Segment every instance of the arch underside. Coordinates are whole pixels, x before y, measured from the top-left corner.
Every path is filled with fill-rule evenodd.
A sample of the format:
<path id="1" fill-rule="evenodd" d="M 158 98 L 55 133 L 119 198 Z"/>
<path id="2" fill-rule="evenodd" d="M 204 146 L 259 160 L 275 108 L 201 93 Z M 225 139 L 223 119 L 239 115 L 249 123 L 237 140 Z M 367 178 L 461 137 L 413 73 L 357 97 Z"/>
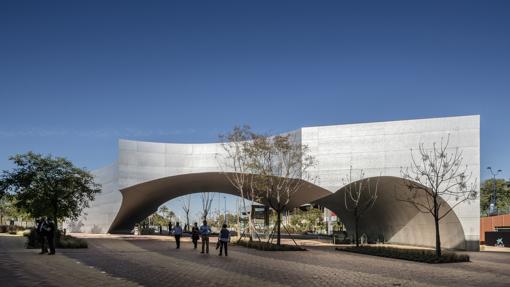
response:
<path id="1" fill-rule="evenodd" d="M 399 194 L 403 194 L 408 191 L 401 178 L 385 176 L 379 178 L 377 203 L 360 219 L 360 233 L 366 233 L 370 241 L 375 241 L 378 237 L 386 242 L 422 246 L 435 246 L 435 229 L 432 215 L 419 212 L 415 207 L 408 203 L 396 200 Z M 122 189 L 121 192 L 123 197 L 121 207 L 109 229 L 108 233 L 130 233 L 134 225 L 153 213 L 164 203 L 172 199 L 189 194 L 203 192 L 219 192 L 239 196 L 239 192 L 232 185 L 223 173 L 217 172 L 210 172 L 206 173 L 195 173 L 166 177 L 146 182 Z M 333 193 L 319 186 L 304 181 L 300 188 L 294 195 L 288 206 L 289 210 L 306 203 L 317 203 L 335 212 L 345 225 L 349 233 L 354 230 L 354 219 L 351 213 L 346 210 L 344 200 L 346 185 Z M 465 249 L 465 239 L 464 232 L 459 220 L 454 212 L 450 212 L 441 222 L 440 226 L 442 247 L 446 248 L 459 249 Z"/>
<path id="2" fill-rule="evenodd" d="M 184 195 L 202 192 L 215 192 L 229 194 L 239 196 L 239 191 L 235 189 L 223 173 L 217 172 L 208 172 L 206 173 L 195 173 L 166 177 L 146 182 L 122 189 L 121 192 L 123 197 L 121 206 L 117 215 L 110 227 L 108 233 L 129 233 L 137 222 L 139 222 L 151 214 L 157 211 L 159 206 L 168 201 Z M 301 205 L 331 194 L 328 190 L 302 180 L 296 179 L 298 181 L 302 181 L 300 187 L 292 197 L 288 205 L 288 209 L 292 209 Z"/>

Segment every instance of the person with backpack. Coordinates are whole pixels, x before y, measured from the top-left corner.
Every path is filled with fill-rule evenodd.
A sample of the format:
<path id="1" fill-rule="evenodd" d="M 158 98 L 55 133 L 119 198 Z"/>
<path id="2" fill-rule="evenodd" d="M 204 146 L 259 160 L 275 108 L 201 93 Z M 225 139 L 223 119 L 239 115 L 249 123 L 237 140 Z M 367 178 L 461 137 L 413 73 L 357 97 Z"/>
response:
<path id="1" fill-rule="evenodd" d="M 222 256 L 222 251 L 224 248 L 225 254 L 225 256 L 228 256 L 227 249 L 228 242 L 230 241 L 230 232 L 227 228 L 227 224 L 223 224 L 222 228 L 220 231 L 218 238 L 218 242 L 220 243 L 220 247 L 219 256 Z"/>
<path id="2" fill-rule="evenodd" d="M 197 223 L 195 222 L 192 228 L 192 234 L 191 236 L 195 251 L 197 248 L 198 241 L 200 237 L 200 232 Z"/>
<path id="3" fill-rule="evenodd" d="M 182 228 L 180 226 L 179 222 L 177 222 L 175 228 L 174 226 L 174 231 L 173 231 L 176 243 L 176 249 L 180 249 L 180 239 L 182 235 Z"/>
<path id="4" fill-rule="evenodd" d="M 205 220 L 204 219 L 203 224 L 200 228 L 200 233 L 202 241 L 202 249 L 201 253 L 204 254 L 204 248 L 207 254 L 209 253 L 209 236 L 211 232 L 211 230 L 209 226 L 207 225 L 207 221 Z"/>

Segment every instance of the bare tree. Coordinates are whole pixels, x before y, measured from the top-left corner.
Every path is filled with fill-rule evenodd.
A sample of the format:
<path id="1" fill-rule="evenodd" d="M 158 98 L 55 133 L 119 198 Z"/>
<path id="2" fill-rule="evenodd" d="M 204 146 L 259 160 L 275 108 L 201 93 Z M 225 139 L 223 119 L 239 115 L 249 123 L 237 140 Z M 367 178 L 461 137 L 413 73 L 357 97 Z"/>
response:
<path id="1" fill-rule="evenodd" d="M 246 201 L 253 202 L 257 200 L 257 194 L 253 186 L 253 176 L 250 172 L 249 167 L 249 163 L 248 150 L 255 135 L 251 130 L 249 126 L 245 125 L 241 127 L 237 126 L 230 132 L 224 135 L 220 135 L 220 138 L 224 152 L 223 154 L 219 154 L 217 158 L 219 164 L 222 169 L 225 176 L 235 189 L 239 192 L 242 202 L 243 211 L 247 212 L 248 210 Z M 255 230 L 252 218 L 248 217 L 249 240 L 252 241 Z"/>
<path id="2" fill-rule="evenodd" d="M 212 193 L 207 192 L 203 192 L 201 193 L 202 209 L 202 218 L 203 220 L 207 220 L 208 215 L 209 215 L 212 204 L 214 198 L 214 194 Z"/>
<path id="3" fill-rule="evenodd" d="M 191 194 L 185 196 L 182 202 L 182 208 L 185 213 L 186 217 L 186 220 L 185 231 L 188 231 L 190 220 L 189 222 L 189 217 L 191 202 Z"/>
<path id="4" fill-rule="evenodd" d="M 315 163 L 314 157 L 310 155 L 308 146 L 301 144 L 289 135 L 283 135 L 271 137 L 265 136 L 255 135 L 247 146 L 246 151 L 248 158 L 248 169 L 253 175 L 252 185 L 257 190 L 262 192 L 262 196 L 261 200 L 272 208 L 277 213 L 276 224 L 277 245 L 281 245 L 281 215 L 290 202 L 295 193 L 299 190 L 304 183 L 303 179 L 310 179 L 308 171 Z"/>
<path id="5" fill-rule="evenodd" d="M 410 203 L 421 212 L 430 214 L 434 219 L 436 235 L 436 256 L 441 257 L 440 221 L 445 217 L 458 205 L 466 201 L 477 198 L 476 181 L 478 180 L 471 181 L 472 173 L 468 173 L 468 166 L 462 164 L 463 158 L 462 153 L 457 146 L 453 152 L 449 152 L 449 134 L 446 141 L 441 140 L 440 146 L 433 142 L 432 148 L 426 149 L 423 143 L 419 144 L 418 154 L 415 154 L 411 148 L 411 161 L 410 166 L 401 169 L 402 176 L 405 180 L 404 182 L 409 191 L 404 198 L 397 199 Z"/>
<path id="6" fill-rule="evenodd" d="M 351 165 L 348 175 L 342 180 L 346 190 L 344 194 L 345 207 L 348 212 L 353 214 L 355 226 L 355 239 L 356 245 L 358 248 L 360 243 L 359 236 L 359 222 L 362 216 L 374 206 L 378 196 L 378 190 L 379 176 L 376 180 L 375 185 L 371 184 L 371 179 L 369 178 L 365 179 L 365 174 L 363 170 L 360 170 L 359 177 L 353 177 L 353 170 Z"/>

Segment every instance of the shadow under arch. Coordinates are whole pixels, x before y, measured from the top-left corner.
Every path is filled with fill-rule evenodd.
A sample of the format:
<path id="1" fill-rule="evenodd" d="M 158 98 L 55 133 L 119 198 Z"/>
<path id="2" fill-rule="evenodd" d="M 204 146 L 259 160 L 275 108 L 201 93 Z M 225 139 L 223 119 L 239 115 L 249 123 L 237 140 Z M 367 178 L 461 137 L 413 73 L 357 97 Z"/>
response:
<path id="1" fill-rule="evenodd" d="M 120 190 L 122 194 L 122 204 L 107 233 L 130 233 L 136 223 L 141 221 L 149 215 L 157 211 L 157 207 L 170 200 L 184 195 L 202 192 L 219 192 L 239 196 L 238 190 L 234 188 L 223 172 L 207 172 L 203 173 L 194 173 L 165 177 L 137 184 Z M 303 183 L 291 199 L 287 209 L 292 209 L 301 205 L 326 196 L 331 195 L 330 191 L 306 181 L 299 179 L 294 180 L 303 181 Z"/>
<path id="2" fill-rule="evenodd" d="M 374 241 L 378 238 L 383 238 L 385 242 L 409 245 L 435 247 L 435 227 L 433 217 L 429 214 L 418 211 L 412 204 L 397 200 L 397 197 L 409 191 L 404 184 L 404 179 L 398 177 L 386 176 L 370 177 L 372 188 L 376 187 L 373 183 L 379 178 L 378 189 L 378 197 L 373 207 L 361 218 L 359 223 L 360 229 L 360 235 L 365 232 L 369 239 Z M 452 211 L 444 218 L 440 222 L 441 243 L 443 248 L 458 249 L 466 249 L 466 244 L 464 231 L 460 222 L 454 211 Z M 314 202 L 326 207 L 336 213 L 346 227 L 349 233 L 355 229 L 353 213 L 348 212 L 345 207 L 345 194 L 349 185 L 345 185 L 336 192 L 314 201 Z M 444 202 L 442 209 L 449 208 L 448 204 Z"/>

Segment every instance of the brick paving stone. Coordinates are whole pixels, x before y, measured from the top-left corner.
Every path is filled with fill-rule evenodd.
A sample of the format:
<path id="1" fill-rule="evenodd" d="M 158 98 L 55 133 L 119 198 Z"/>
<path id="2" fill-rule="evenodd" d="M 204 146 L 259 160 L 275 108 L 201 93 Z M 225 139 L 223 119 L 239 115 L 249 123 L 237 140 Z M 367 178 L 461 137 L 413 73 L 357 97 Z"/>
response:
<path id="1" fill-rule="evenodd" d="M 333 247 L 308 247 L 309 251 L 299 252 L 265 252 L 237 246 L 229 246 L 229 257 L 219 257 L 212 243 L 210 255 L 199 254 L 199 250 L 193 250 L 189 242 L 183 242 L 180 250 L 176 250 L 173 242 L 166 240 L 104 237 L 100 238 L 87 238 L 90 248 L 78 250 L 58 250 L 58 256 L 37 256 L 37 251 L 23 249 L 21 240 L 0 236 L 0 274 L 9 273 L 10 276 L 0 275 L 1 282 L 6 282 L 4 278 L 10 277 L 9 286 L 69 286 L 66 284 L 73 281 L 73 286 L 180 286 L 290 286 L 510 286 L 510 253 L 469 252 L 473 262 L 434 265 L 335 251 Z M 42 276 L 35 275 L 35 270 L 45 271 Z"/>
<path id="2" fill-rule="evenodd" d="M 139 285 L 123 279 L 114 278 L 93 268 L 84 265 L 62 254 L 57 249 L 57 254 L 52 256 L 46 255 L 39 255 L 37 250 L 30 250 L 24 249 L 24 238 L 11 236 L 0 236 L 0 271 L 1 269 L 0 278 L 1 286 L 137 286 Z"/>

